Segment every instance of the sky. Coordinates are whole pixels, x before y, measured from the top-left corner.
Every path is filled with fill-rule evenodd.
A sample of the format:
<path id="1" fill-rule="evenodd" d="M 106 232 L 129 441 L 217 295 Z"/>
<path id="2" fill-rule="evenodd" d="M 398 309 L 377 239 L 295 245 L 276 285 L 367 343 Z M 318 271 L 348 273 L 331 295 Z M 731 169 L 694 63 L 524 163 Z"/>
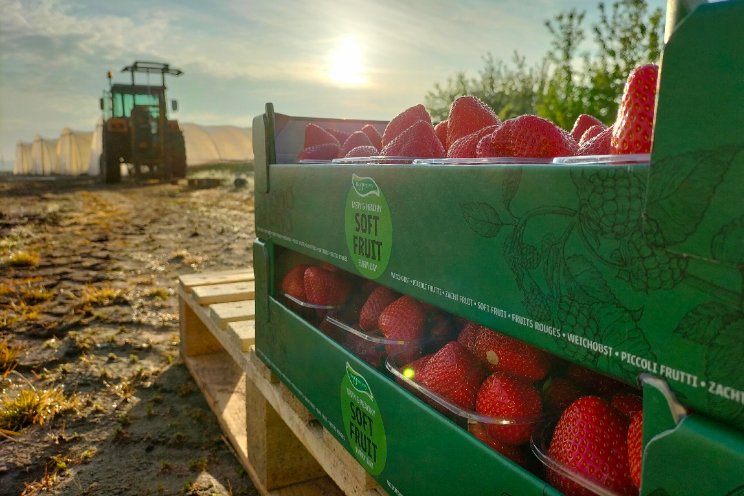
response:
<path id="1" fill-rule="evenodd" d="M 424 102 L 425 93 L 460 70 L 476 76 L 487 53 L 508 62 L 516 50 L 533 64 L 547 52 L 551 38 L 543 21 L 571 8 L 587 11 L 586 31 L 600 0 L 215 0 L 127 0 L 116 2 L 93 0 L 0 0 L 0 161 L 0 167 L 12 167 L 17 141 L 31 142 L 37 134 L 45 138 L 57 138 L 65 127 L 81 131 L 92 131 L 100 114 L 98 99 L 108 84 L 105 73 L 112 69 L 114 82 L 127 82 L 131 76 L 120 69 L 136 60 L 165 62 L 184 71 L 183 76 L 167 79 L 169 98 L 178 100 L 179 110 L 170 117 L 197 124 L 251 126 L 254 116 L 263 114 L 266 102 L 272 102 L 277 112 L 301 116 L 389 120 L 405 108 Z M 665 7 L 665 0 L 647 0 L 650 8 Z"/>

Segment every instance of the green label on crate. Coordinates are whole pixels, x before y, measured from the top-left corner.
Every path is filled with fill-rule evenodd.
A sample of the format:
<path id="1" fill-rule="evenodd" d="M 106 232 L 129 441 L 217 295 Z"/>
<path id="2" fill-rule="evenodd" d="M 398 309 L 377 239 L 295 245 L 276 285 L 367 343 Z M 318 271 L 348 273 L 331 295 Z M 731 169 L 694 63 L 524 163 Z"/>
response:
<path id="1" fill-rule="evenodd" d="M 387 449 L 385 431 L 380 411 L 368 382 L 365 378 L 351 367 L 347 361 L 345 373 L 341 383 L 341 403 L 343 420 L 348 442 L 352 453 L 355 457 L 370 474 L 379 475 L 384 469 L 387 456 Z"/>
<path id="2" fill-rule="evenodd" d="M 353 174 L 351 180 L 351 188 L 348 194 L 345 209 L 345 231 L 347 244 L 351 258 L 360 274 L 368 278 L 374 279 L 382 275 L 390 259 L 392 240 L 392 225 L 390 211 L 386 200 L 381 190 L 372 177 L 363 177 Z"/>

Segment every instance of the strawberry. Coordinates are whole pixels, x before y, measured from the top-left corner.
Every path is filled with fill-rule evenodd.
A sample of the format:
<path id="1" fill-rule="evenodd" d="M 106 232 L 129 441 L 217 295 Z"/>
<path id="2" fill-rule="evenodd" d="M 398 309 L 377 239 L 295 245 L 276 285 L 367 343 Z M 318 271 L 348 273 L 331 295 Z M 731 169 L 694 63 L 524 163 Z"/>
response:
<path id="1" fill-rule="evenodd" d="M 495 439 L 489 435 L 485 424 L 477 422 L 468 422 L 468 429 L 471 434 L 485 444 L 526 469 L 529 465 L 529 458 L 524 446 L 516 446 L 505 444 Z"/>
<path id="2" fill-rule="evenodd" d="M 641 471 L 643 444 L 643 415 L 642 411 L 636 411 L 631 417 L 627 436 L 628 458 L 630 477 L 636 489 L 640 489 L 641 477 Z"/>
<path id="3" fill-rule="evenodd" d="M 339 156 L 343 157 L 347 155 L 349 151 L 356 147 L 361 146 L 374 146 L 368 137 L 363 131 L 357 131 L 353 133 L 348 137 L 343 144 L 339 153 Z"/>
<path id="4" fill-rule="evenodd" d="M 560 156 L 574 156 L 578 148 L 575 140 L 565 131 L 549 120 L 533 115 L 523 115 L 506 121 L 493 133 L 491 143 L 491 156 L 514 157 L 531 157 L 544 158 Z"/>
<path id="5" fill-rule="evenodd" d="M 313 123 L 308 123 L 305 127 L 303 148 L 306 149 L 313 146 L 325 144 L 333 144 L 340 146 L 339 140 L 327 130 Z"/>
<path id="6" fill-rule="evenodd" d="M 421 103 L 407 109 L 393 118 L 387 125 L 382 136 L 382 148 L 384 148 L 391 142 L 407 129 L 413 125 L 418 121 L 423 121 L 431 124 L 431 117 L 428 112 Z"/>
<path id="7" fill-rule="evenodd" d="M 450 108 L 449 113 L 447 129 L 447 146 L 451 146 L 459 139 L 488 126 L 500 124 L 500 120 L 493 110 L 478 98 L 471 95 L 467 95 L 455 99 Z"/>
<path id="8" fill-rule="evenodd" d="M 519 340 L 483 327 L 476 337 L 470 349 L 473 354 L 480 359 L 493 371 L 504 371 L 531 381 L 536 381 L 545 378 L 550 368 L 551 358 L 549 354 Z"/>
<path id="9" fill-rule="evenodd" d="M 608 128 L 609 127 L 603 124 L 598 124 L 590 127 L 584 132 L 578 141 L 578 145 L 580 146 L 584 143 Z"/>
<path id="10" fill-rule="evenodd" d="M 447 136 L 448 128 L 448 120 L 443 120 L 435 125 L 434 130 L 435 128 L 435 133 L 439 139 L 446 151 L 448 148 Z"/>
<path id="11" fill-rule="evenodd" d="M 350 294 L 352 287 L 350 280 L 345 274 L 339 271 L 333 271 L 317 266 L 311 266 L 306 269 L 304 275 L 304 285 L 306 296 L 306 301 L 312 304 L 327 306 L 336 306 L 341 305 L 346 301 Z"/>
<path id="12" fill-rule="evenodd" d="M 346 158 L 365 157 L 373 157 L 378 155 L 379 153 L 378 149 L 373 146 L 358 146 L 353 148 L 343 156 Z"/>
<path id="13" fill-rule="evenodd" d="M 634 69 L 627 79 L 614 128 L 611 141 L 611 153 L 617 154 L 650 153 L 652 144 L 655 110 L 655 105 L 659 67 L 654 64 L 647 64 Z"/>
<path id="14" fill-rule="evenodd" d="M 634 413 L 643 409 L 642 397 L 637 394 L 625 392 L 619 392 L 611 395 L 610 402 L 611 406 L 630 419 Z"/>
<path id="15" fill-rule="evenodd" d="M 602 126 L 602 129 L 606 127 L 600 120 L 593 116 L 586 114 L 582 114 L 578 116 L 570 133 L 574 140 L 578 143 L 582 138 L 585 131 L 591 127 L 595 125 Z"/>
<path id="16" fill-rule="evenodd" d="M 361 131 L 366 134 L 370 141 L 373 146 L 378 149 L 378 150 L 382 148 L 382 137 L 377 129 L 374 125 L 370 124 L 366 124 L 362 127 Z"/>
<path id="17" fill-rule="evenodd" d="M 582 396 L 586 395 L 586 391 L 584 390 L 572 380 L 562 377 L 553 377 L 544 384 L 542 389 L 543 395 L 543 401 L 546 409 L 561 411 L 566 408 L 577 399 Z"/>
<path id="18" fill-rule="evenodd" d="M 502 424 L 498 423 L 488 424 L 486 428 L 490 436 L 496 440 L 509 445 L 518 445 L 526 443 L 529 439 L 537 421 L 535 417 L 542 412 L 542 404 L 539 392 L 531 382 L 502 371 L 497 371 L 490 375 L 483 383 L 478 391 L 475 406 L 476 412 L 482 415 L 502 419 L 508 419 L 510 423 Z"/>
<path id="19" fill-rule="evenodd" d="M 385 156 L 436 158 L 443 157 L 445 154 L 444 148 L 435 133 L 432 125 L 430 122 L 419 120 L 401 133 L 381 150 L 380 155 Z"/>
<path id="20" fill-rule="evenodd" d="M 601 155 L 606 155 L 611 153 L 611 139 L 614 128 L 612 126 L 600 131 L 600 132 L 594 136 L 582 142 L 576 154 L 578 156 Z"/>
<path id="21" fill-rule="evenodd" d="M 337 129 L 331 128 L 324 128 L 325 131 L 334 136 L 337 140 L 339 144 L 339 145 L 344 143 L 348 137 L 351 134 Z"/>
<path id="22" fill-rule="evenodd" d="M 347 332 L 343 341 L 344 347 L 366 362 L 376 368 L 382 367 L 384 355 L 383 346 L 375 342 L 364 339 L 352 333 Z"/>
<path id="23" fill-rule="evenodd" d="M 306 301 L 306 298 L 304 284 L 304 274 L 306 269 L 310 267 L 310 265 L 304 264 L 300 264 L 293 267 L 285 276 L 282 280 L 281 287 L 283 292 L 301 301 Z"/>
<path id="24" fill-rule="evenodd" d="M 419 382 L 425 387 L 452 403 L 463 409 L 473 411 L 477 392 L 483 380 L 487 376 L 487 371 L 475 357 L 456 341 L 450 341 L 430 357 L 425 366 L 419 373 Z"/>
<path id="25" fill-rule="evenodd" d="M 474 348 L 475 341 L 477 337 L 482 331 L 483 327 L 473 322 L 468 321 L 462 329 L 459 334 L 457 340 L 467 349 L 472 352 Z"/>
<path id="26" fill-rule="evenodd" d="M 623 390 L 628 386 L 608 376 L 604 375 L 582 366 L 571 363 L 566 370 L 566 377 L 574 381 L 587 391 L 591 393 L 604 396 L 612 394 Z"/>
<path id="27" fill-rule="evenodd" d="M 547 454 L 555 461 L 588 479 L 620 495 L 638 495 L 629 475 L 627 439 L 628 421 L 604 400 L 595 396 L 584 396 L 572 403 L 562 414 L 556 426 Z M 547 470 L 547 478 L 550 483 L 568 496 L 575 495 L 588 495 L 593 493 L 577 485 L 577 483 L 553 470 Z"/>
<path id="28" fill-rule="evenodd" d="M 437 310 L 429 313 L 429 329 L 428 333 L 430 340 L 430 346 L 434 346 L 439 347 L 445 343 L 453 339 L 453 333 L 454 329 L 451 320 L 446 313 Z"/>
<path id="29" fill-rule="evenodd" d="M 419 375 L 433 355 L 425 355 L 409 363 L 402 368 L 403 375 L 410 379 L 420 382 L 420 378 Z"/>
<path id="30" fill-rule="evenodd" d="M 386 345 L 386 350 L 390 353 L 394 351 L 400 354 L 400 360 L 404 362 L 411 361 L 419 352 L 419 341 L 423 334 L 426 324 L 426 314 L 419 302 L 410 296 L 405 295 L 400 297 L 390 304 L 383 310 L 378 319 L 378 325 L 379 329 L 387 339 L 405 341 L 407 345 Z"/>
<path id="31" fill-rule="evenodd" d="M 491 133 L 484 136 L 479 140 L 476 146 L 476 158 L 492 157 L 492 135 L 496 130 L 494 129 Z"/>
<path id="32" fill-rule="evenodd" d="M 447 158 L 475 158 L 477 155 L 477 147 L 482 138 L 494 132 L 498 128 L 498 124 L 485 127 L 466 136 L 460 138 L 450 145 L 450 147 L 447 152 Z"/>
<path id="33" fill-rule="evenodd" d="M 378 285 L 369 295 L 360 311 L 359 318 L 359 328 L 365 331 L 372 331 L 378 329 L 378 319 L 380 315 L 387 306 L 400 297 L 400 295 L 384 286 Z"/>
<path id="34" fill-rule="evenodd" d="M 338 157 L 340 148 L 338 144 L 332 143 L 326 143 L 312 146 L 305 148 L 297 157 L 298 161 L 305 160 L 331 160 Z"/>

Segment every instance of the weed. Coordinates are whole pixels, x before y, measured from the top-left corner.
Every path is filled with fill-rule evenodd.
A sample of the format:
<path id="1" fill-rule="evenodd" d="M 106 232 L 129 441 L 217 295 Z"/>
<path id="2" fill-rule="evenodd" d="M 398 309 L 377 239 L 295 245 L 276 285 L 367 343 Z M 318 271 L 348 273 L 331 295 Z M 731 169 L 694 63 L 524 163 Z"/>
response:
<path id="1" fill-rule="evenodd" d="M 61 387 L 56 387 L 48 389 L 37 389 L 30 386 L 15 392 L 5 392 L 0 398 L 0 428 L 12 431 L 17 431 L 24 427 L 31 425 L 43 425 L 53 419 L 56 414 L 75 408 L 79 402 L 77 396 L 66 397 Z"/>
<path id="2" fill-rule="evenodd" d="M 41 257 L 37 252 L 23 250 L 19 250 L 11 253 L 5 258 L 5 264 L 11 267 L 35 267 L 39 265 Z"/>
<path id="3" fill-rule="evenodd" d="M 24 489 L 20 495 L 21 496 L 35 496 L 43 492 L 48 492 L 53 490 L 58 480 L 58 472 L 56 469 L 50 473 L 48 464 L 46 464 L 44 470 L 44 475 L 40 480 L 29 483 L 24 483 Z"/>
<path id="4" fill-rule="evenodd" d="M 170 294 L 168 290 L 164 288 L 152 288 L 145 292 L 144 297 L 151 299 L 155 299 L 166 300 L 169 298 Z"/>
<path id="5" fill-rule="evenodd" d="M 18 348 L 9 344 L 5 338 L 0 339 L 0 377 L 5 378 L 14 370 L 18 363 L 18 358 L 20 354 L 21 350 Z"/>
<path id="6" fill-rule="evenodd" d="M 193 472 L 202 472 L 206 470 L 208 463 L 206 458 L 200 458 L 195 460 L 190 460 L 188 464 L 189 469 Z"/>
<path id="7" fill-rule="evenodd" d="M 121 289 L 108 287 L 98 288 L 94 286 L 88 285 L 83 288 L 80 303 L 84 306 L 105 306 L 119 304 L 125 304 L 130 303 Z"/>

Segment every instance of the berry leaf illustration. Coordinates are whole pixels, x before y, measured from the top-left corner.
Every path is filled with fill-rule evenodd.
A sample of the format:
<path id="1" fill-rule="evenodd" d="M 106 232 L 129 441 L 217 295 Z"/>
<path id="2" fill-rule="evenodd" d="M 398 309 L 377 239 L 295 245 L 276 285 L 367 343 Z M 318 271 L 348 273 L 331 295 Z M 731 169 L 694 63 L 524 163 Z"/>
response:
<path id="1" fill-rule="evenodd" d="M 710 381 L 714 381 L 720 385 L 738 390 L 744 390 L 744 346 L 744 318 L 740 318 L 722 328 L 718 335 L 709 345 L 705 357 L 705 365 L 706 376 Z M 708 396 L 709 403 L 712 409 L 733 422 L 740 428 L 744 427 L 744 404 L 721 396 L 709 391 Z"/>
<path id="2" fill-rule="evenodd" d="M 472 202 L 461 204 L 463 215 L 470 229 L 480 236 L 490 238 L 497 236 L 500 230 L 503 226 L 503 222 L 494 208 L 486 202 Z"/>
<path id="3" fill-rule="evenodd" d="M 502 189 L 504 205 L 508 209 L 513 199 L 516 195 L 521 181 L 522 173 L 522 169 L 518 167 L 513 168 L 506 168 L 502 182 Z"/>
<path id="4" fill-rule="evenodd" d="M 726 319 L 726 314 L 730 311 L 730 307 L 718 302 L 707 302 L 696 307 L 686 314 L 679 323 L 674 331 L 674 333 L 696 343 L 703 344 L 708 344 L 717 336 L 724 325 Z"/>
<path id="5" fill-rule="evenodd" d="M 714 194 L 716 188 L 720 185 L 734 158 L 744 147 L 737 145 L 727 145 L 714 150 L 702 150 L 666 157 L 652 164 L 650 169 L 646 213 L 648 218 L 656 221 L 661 231 L 665 246 L 674 245 L 684 241 L 696 230 L 704 215 Z"/>
<path id="6" fill-rule="evenodd" d="M 721 228 L 711 241 L 711 253 L 715 259 L 734 265 L 738 267 L 744 266 L 744 250 L 741 249 L 744 247 L 744 216 L 741 216 Z"/>
<path id="7" fill-rule="evenodd" d="M 594 300 L 614 304 L 618 301 L 614 294 L 601 273 L 587 258 L 581 255 L 574 255 L 567 258 L 565 262 L 566 279 L 572 283 L 573 287 L 571 291 L 572 293 L 585 299 Z"/>

